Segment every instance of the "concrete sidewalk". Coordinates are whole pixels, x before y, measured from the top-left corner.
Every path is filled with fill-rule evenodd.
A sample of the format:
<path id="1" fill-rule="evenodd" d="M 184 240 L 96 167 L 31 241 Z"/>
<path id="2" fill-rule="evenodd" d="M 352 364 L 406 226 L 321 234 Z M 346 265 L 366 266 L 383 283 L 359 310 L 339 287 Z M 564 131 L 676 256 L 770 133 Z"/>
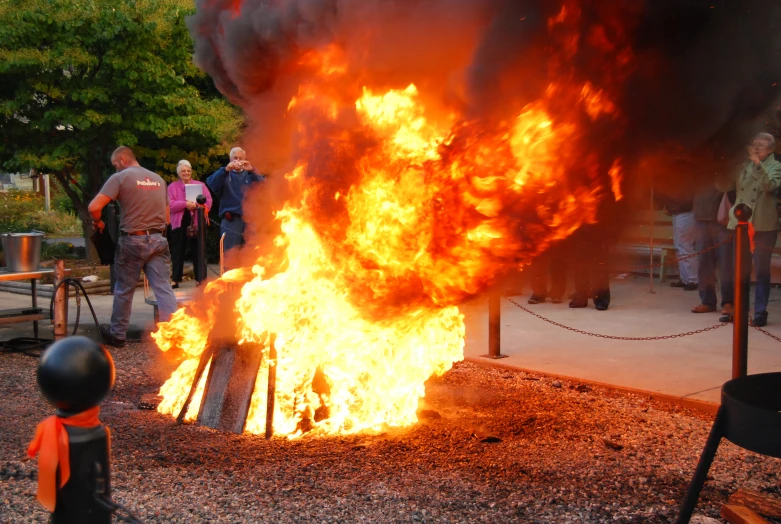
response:
<path id="1" fill-rule="evenodd" d="M 487 352 L 487 302 L 481 298 L 461 307 L 466 319 L 466 358 L 477 362 L 532 371 L 554 376 L 642 391 L 671 400 L 719 403 L 721 385 L 731 378 L 732 346 L 732 326 L 728 325 L 714 330 L 678 338 L 646 341 L 621 341 L 589 336 L 560 328 L 535 317 L 502 298 L 501 351 L 507 358 L 496 360 L 482 358 Z M 650 294 L 648 277 L 628 276 L 611 280 L 611 306 L 606 312 L 596 311 L 591 303 L 587 309 L 569 309 L 567 303 L 527 305 L 528 294 L 511 298 L 523 306 L 558 323 L 578 329 L 606 335 L 636 337 L 656 337 L 694 331 L 718 324 L 720 313 L 694 314 L 688 310 L 699 302 L 697 293 L 655 283 L 655 294 Z M 748 373 L 781 371 L 781 343 L 750 327 Z M 154 329 L 153 308 L 144 303 L 143 288 L 138 288 L 135 294 L 129 339 L 146 338 Z M 781 289 L 771 290 L 768 332 L 781 337 Z M 100 323 L 109 323 L 113 296 L 90 296 Z M 0 326 L 0 340 L 33 335 L 30 322 Z M 0 309 L 30 305 L 30 297 L 0 292 Z M 80 334 L 97 338 L 93 321 L 86 303 L 82 302 Z M 51 323 L 41 322 L 41 337 L 51 337 Z M 75 320 L 76 301 L 70 300 L 70 331 Z M 195 282 L 184 282 L 182 288 L 194 288 Z M 40 299 L 40 305 L 48 308 L 48 299 Z"/>
<path id="2" fill-rule="evenodd" d="M 496 360 L 482 358 L 487 352 L 487 303 L 480 299 L 461 308 L 467 319 L 465 357 L 470 360 L 532 371 L 554 376 L 610 385 L 625 389 L 638 390 L 684 403 L 688 400 L 720 403 L 720 386 L 731 378 L 732 354 L 732 325 L 679 338 L 645 341 L 623 341 L 594 337 L 567 330 L 544 321 L 520 309 L 504 297 L 501 306 L 501 353 L 508 357 Z M 694 314 L 689 309 L 699 303 L 698 293 L 655 283 L 654 294 L 649 293 L 649 277 L 629 276 L 611 279 L 611 303 L 608 311 L 597 311 L 591 302 L 586 309 L 570 309 L 567 301 L 557 305 L 549 303 L 527 305 L 529 294 L 510 298 L 537 314 L 569 327 L 600 334 L 631 337 L 655 337 L 695 331 L 718 324 L 720 313 Z M 781 343 L 753 328 L 749 328 L 748 373 L 781 371 Z M 781 337 L 781 290 L 773 288 L 770 295 L 768 332 Z"/>

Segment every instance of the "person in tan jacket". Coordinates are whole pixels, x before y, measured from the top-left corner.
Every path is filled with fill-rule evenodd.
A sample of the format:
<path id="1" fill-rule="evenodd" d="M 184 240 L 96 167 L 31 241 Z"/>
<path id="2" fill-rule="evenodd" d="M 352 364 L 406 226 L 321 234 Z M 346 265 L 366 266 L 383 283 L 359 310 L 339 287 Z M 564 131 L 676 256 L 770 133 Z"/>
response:
<path id="1" fill-rule="evenodd" d="M 781 184 L 781 162 L 776 160 L 773 153 L 776 143 L 775 138 L 770 133 L 758 133 L 748 148 L 748 160 L 743 163 L 735 178 L 725 187 L 718 187 L 723 191 L 736 190 L 736 204 L 747 204 L 754 210 L 750 221 L 753 225 L 755 247 L 752 260 L 756 277 L 753 324 L 759 327 L 767 325 L 767 306 L 770 290 L 770 262 L 779 227 L 779 216 L 776 206 L 776 192 Z M 737 224 L 733 206 L 730 210 L 730 217 L 727 228 L 734 231 Z"/>

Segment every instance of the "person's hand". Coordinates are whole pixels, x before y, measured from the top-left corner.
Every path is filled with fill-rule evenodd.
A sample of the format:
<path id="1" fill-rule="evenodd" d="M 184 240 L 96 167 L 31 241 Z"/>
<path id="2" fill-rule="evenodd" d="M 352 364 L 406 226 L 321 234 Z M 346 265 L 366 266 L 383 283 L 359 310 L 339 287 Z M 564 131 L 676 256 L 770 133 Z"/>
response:
<path id="1" fill-rule="evenodd" d="M 251 171 L 253 168 L 252 169 L 252 164 L 248 161 L 243 161 L 242 165 L 243 169 L 247 171 Z"/>
<path id="2" fill-rule="evenodd" d="M 226 167 L 226 174 L 230 172 L 230 171 L 234 171 L 238 169 L 236 162 L 232 161 L 228 163 L 228 164 Z"/>
<path id="3" fill-rule="evenodd" d="M 761 162 L 759 158 L 754 151 L 752 147 L 748 148 L 749 159 L 757 166 L 761 164 Z"/>
<path id="4" fill-rule="evenodd" d="M 197 208 L 197 204 L 194 202 L 187 201 L 186 204 L 186 208 L 189 210 L 193 210 Z"/>
<path id="5" fill-rule="evenodd" d="M 104 230 L 105 226 L 104 222 L 101 220 L 97 221 L 93 221 L 92 224 L 94 230 L 103 232 L 102 231 Z"/>

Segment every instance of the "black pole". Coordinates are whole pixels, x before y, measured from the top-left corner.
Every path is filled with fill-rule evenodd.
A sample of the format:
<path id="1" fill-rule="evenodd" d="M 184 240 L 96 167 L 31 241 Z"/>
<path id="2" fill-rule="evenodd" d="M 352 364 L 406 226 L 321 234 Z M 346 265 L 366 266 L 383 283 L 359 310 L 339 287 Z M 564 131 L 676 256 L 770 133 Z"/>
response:
<path id="1" fill-rule="evenodd" d="M 722 437 L 723 411 L 720 407 L 705 446 L 701 455 L 693 478 L 688 487 L 686 495 L 682 504 L 676 524 L 688 524 L 692 516 L 700 494 L 715 456 Z"/>
<path id="2" fill-rule="evenodd" d="M 733 333 L 732 379 L 747 376 L 748 317 L 749 307 L 750 272 L 751 265 L 748 232 L 749 223 L 752 213 L 751 207 L 742 203 L 735 207 L 734 213 L 738 221 L 735 231 L 734 261 L 735 269 L 735 295 Z"/>
<path id="3" fill-rule="evenodd" d="M 108 351 L 91 340 L 78 336 L 61 339 L 44 351 L 38 366 L 37 382 L 44 397 L 57 408 L 56 413 L 68 434 L 70 475 L 63 487 L 59 487 L 60 468 L 55 473 L 57 483 L 56 500 L 50 521 L 55 524 L 83 523 L 88 524 L 110 524 L 112 520 L 112 510 L 100 501 L 110 497 L 110 441 L 108 429 L 99 421 L 96 411 L 94 415 L 94 425 L 85 428 L 86 423 L 93 423 L 93 417 L 78 421 L 70 418 L 95 408 L 110 390 L 114 382 L 114 363 Z"/>
<path id="4" fill-rule="evenodd" d="M 96 524 L 110 524 L 112 520 L 112 512 L 97 501 L 96 496 L 108 499 L 111 493 L 110 478 L 110 441 L 108 432 L 105 426 L 101 424 L 91 428 L 65 426 L 69 439 L 70 478 L 66 484 L 58 490 L 56 504 L 50 520 L 51 524 L 69 524 L 73 523 Z M 58 416 L 68 416 L 58 410 Z"/>
<path id="5" fill-rule="evenodd" d="M 197 282 L 201 282 L 205 280 L 207 275 L 206 266 L 206 225 L 205 208 L 206 198 L 204 195 L 200 195 L 195 199 L 198 204 L 197 213 L 197 224 L 198 228 L 197 245 L 197 265 L 197 273 L 194 275 Z"/>

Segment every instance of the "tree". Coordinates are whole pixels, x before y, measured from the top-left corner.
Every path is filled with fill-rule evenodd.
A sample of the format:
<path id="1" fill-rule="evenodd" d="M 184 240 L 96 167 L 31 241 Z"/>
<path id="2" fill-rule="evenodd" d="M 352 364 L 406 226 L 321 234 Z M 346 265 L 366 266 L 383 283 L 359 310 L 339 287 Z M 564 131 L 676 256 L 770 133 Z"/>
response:
<path id="1" fill-rule="evenodd" d="M 83 224 L 90 262 L 98 259 L 89 239 L 93 227 L 86 207 L 113 170 L 109 155 L 119 144 L 134 147 L 142 165 L 172 179 L 178 159 L 188 158 L 197 172 L 208 175 L 226 156 L 226 144 L 236 138 L 243 121 L 238 110 L 224 101 L 207 77 L 192 64 L 193 44 L 183 19 L 194 11 L 192 0 L 0 0 L 0 168 L 11 171 L 34 169 L 54 175 L 72 201 Z"/>

